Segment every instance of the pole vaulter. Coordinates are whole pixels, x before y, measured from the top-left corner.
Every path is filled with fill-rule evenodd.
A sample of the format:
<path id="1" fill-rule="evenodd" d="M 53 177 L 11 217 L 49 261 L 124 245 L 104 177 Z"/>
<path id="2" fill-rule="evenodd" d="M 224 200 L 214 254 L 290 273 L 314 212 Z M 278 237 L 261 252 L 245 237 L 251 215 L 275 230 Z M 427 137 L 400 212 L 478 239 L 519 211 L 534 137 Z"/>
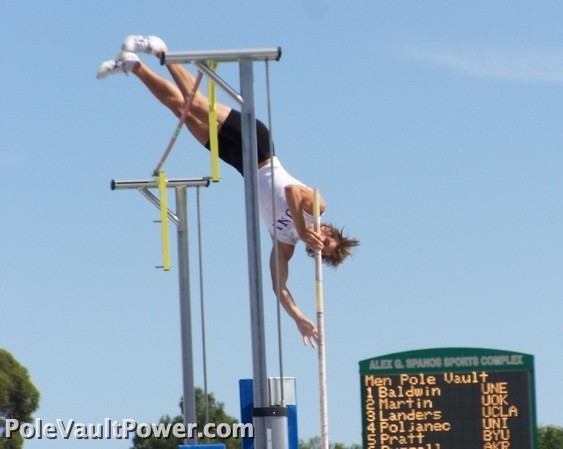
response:
<path id="1" fill-rule="evenodd" d="M 278 298 L 286 311 L 294 320 L 305 342 L 315 345 L 318 334 L 316 326 L 301 312 L 286 285 L 289 273 L 289 262 L 299 241 L 303 241 L 309 251 L 321 251 L 323 262 L 335 268 L 351 254 L 351 249 L 359 244 L 358 240 L 345 237 L 339 229 L 327 223 L 321 225 L 317 233 L 313 225 L 313 190 L 289 175 L 276 157 L 271 156 L 269 149 L 269 130 L 255 116 L 253 62 L 278 60 L 282 54 L 279 49 L 168 53 L 165 43 L 155 36 L 128 36 L 123 43 L 121 52 L 117 58 L 102 63 L 98 72 L 99 80 L 117 73 L 132 73 L 147 86 L 152 93 L 180 119 L 188 97 L 192 92 L 197 92 L 186 115 L 185 123 L 196 140 L 209 149 L 208 99 L 194 88 L 196 79 L 184 68 L 183 64 L 192 64 L 211 78 L 217 75 L 206 74 L 206 61 L 227 62 L 239 62 L 240 94 L 229 88 L 223 90 L 241 106 L 240 113 L 223 104 L 216 104 L 219 139 L 219 157 L 237 170 L 244 176 L 252 337 L 256 444 L 257 449 L 264 449 L 272 443 L 271 432 L 276 426 L 278 411 L 268 406 L 265 350 L 265 341 L 259 220 L 261 214 L 271 235 L 273 227 L 278 227 L 279 273 L 272 273 L 272 279 L 279 281 L 281 293 Z M 259 189 L 271 190 L 265 174 L 275 168 L 277 183 L 276 199 L 281 205 L 277 209 L 281 215 L 273 221 L 270 213 L 269 194 L 258 194 Z M 158 57 L 167 68 L 176 85 L 159 76 L 140 60 L 136 53 L 147 53 Z M 320 198 L 320 214 L 324 213 L 325 203 Z M 221 89 L 226 83 L 216 82 Z M 272 447 L 277 448 L 275 440 Z"/>

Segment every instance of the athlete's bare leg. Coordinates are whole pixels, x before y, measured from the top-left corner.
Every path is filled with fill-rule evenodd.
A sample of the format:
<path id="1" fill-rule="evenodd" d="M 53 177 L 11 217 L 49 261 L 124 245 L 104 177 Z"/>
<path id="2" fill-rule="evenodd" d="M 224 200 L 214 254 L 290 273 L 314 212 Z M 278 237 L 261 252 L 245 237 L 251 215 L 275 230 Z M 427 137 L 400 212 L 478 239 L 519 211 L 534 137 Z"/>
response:
<path id="1" fill-rule="evenodd" d="M 185 98 L 180 89 L 168 80 L 158 75 L 147 66 L 140 62 L 130 71 L 137 76 L 157 99 L 174 113 L 178 118 L 182 115 L 185 104 Z M 209 137 L 208 112 L 208 103 L 206 97 L 199 93 L 197 93 L 187 115 L 185 122 L 187 127 L 197 140 L 203 145 L 207 144 Z M 189 83 L 185 83 L 183 88 L 189 87 Z"/>

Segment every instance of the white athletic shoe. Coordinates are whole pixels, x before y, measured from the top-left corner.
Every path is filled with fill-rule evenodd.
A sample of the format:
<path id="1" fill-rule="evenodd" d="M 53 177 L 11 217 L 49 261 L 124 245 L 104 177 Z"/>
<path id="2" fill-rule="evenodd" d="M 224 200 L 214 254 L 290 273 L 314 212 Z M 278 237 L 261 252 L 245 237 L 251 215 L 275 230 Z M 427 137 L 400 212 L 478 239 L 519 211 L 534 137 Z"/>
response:
<path id="1" fill-rule="evenodd" d="M 155 56 L 163 52 L 167 52 L 167 47 L 163 40 L 155 36 L 129 35 L 124 41 L 122 45 L 122 50 L 135 53 L 145 53 L 155 55 Z"/>
<path id="2" fill-rule="evenodd" d="M 133 53 L 123 51 L 114 59 L 103 62 L 100 67 L 97 74 L 97 78 L 101 80 L 107 77 L 107 76 L 119 73 L 124 73 L 126 74 L 131 71 L 139 61 L 139 59 L 137 55 Z"/>

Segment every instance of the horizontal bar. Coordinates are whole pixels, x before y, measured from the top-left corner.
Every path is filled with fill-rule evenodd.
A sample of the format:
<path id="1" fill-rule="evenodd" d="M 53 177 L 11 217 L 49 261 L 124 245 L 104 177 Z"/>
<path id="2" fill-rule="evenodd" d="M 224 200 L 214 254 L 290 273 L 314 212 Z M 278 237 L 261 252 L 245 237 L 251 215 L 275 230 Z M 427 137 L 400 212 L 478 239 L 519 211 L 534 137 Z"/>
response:
<path id="1" fill-rule="evenodd" d="M 135 180 L 123 181 L 111 180 L 111 190 L 124 189 L 155 188 L 159 185 L 158 184 L 156 177 L 148 180 Z M 167 187 L 208 187 L 210 183 L 210 177 L 206 177 L 204 178 L 195 178 L 173 179 L 169 179 L 165 182 Z"/>
<path id="2" fill-rule="evenodd" d="M 244 102 L 240 94 L 238 93 L 232 88 L 221 78 L 213 71 L 203 63 L 199 62 L 194 62 L 194 65 L 210 79 L 218 86 L 228 95 L 241 106 L 242 106 Z"/>
<path id="3" fill-rule="evenodd" d="M 138 191 L 146 198 L 158 209 L 160 209 L 160 200 L 146 188 L 139 188 Z M 169 209 L 167 209 L 167 214 L 171 222 L 172 222 L 176 225 L 178 225 L 179 221 L 177 216 Z"/>
<path id="4" fill-rule="evenodd" d="M 281 57 L 281 47 L 276 48 L 260 49 L 234 50 L 202 51 L 182 52 L 166 52 L 161 54 L 160 61 L 162 65 L 177 64 L 183 64 L 192 63 L 196 61 L 204 61 L 211 60 L 219 62 L 233 62 L 243 60 L 263 61 L 270 60 L 278 61 Z"/>

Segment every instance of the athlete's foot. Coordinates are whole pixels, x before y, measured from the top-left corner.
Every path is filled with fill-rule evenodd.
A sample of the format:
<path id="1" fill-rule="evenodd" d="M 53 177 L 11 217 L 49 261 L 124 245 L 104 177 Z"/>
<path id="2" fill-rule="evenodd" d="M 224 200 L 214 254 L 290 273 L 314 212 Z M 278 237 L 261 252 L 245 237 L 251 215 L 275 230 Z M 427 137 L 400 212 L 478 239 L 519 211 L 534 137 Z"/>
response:
<path id="1" fill-rule="evenodd" d="M 111 75 L 119 73 L 127 73 L 132 71 L 139 62 L 139 59 L 137 55 L 131 52 L 123 51 L 114 59 L 103 62 L 100 67 L 97 74 L 97 78 L 101 80 Z"/>
<path id="2" fill-rule="evenodd" d="M 122 50 L 130 52 L 151 54 L 157 56 L 159 56 L 168 50 L 163 40 L 155 36 L 131 35 L 124 40 L 122 46 Z"/>

